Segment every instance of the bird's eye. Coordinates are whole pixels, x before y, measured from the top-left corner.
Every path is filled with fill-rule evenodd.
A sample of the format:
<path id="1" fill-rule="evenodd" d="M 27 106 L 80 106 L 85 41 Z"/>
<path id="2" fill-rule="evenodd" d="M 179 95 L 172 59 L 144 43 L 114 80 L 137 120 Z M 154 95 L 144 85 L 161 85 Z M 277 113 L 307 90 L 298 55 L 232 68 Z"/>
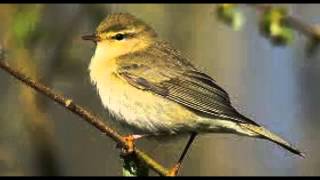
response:
<path id="1" fill-rule="evenodd" d="M 117 34 L 111 38 L 118 40 L 119 41 L 124 39 L 125 37 L 125 35 L 120 33 L 118 34 Z"/>

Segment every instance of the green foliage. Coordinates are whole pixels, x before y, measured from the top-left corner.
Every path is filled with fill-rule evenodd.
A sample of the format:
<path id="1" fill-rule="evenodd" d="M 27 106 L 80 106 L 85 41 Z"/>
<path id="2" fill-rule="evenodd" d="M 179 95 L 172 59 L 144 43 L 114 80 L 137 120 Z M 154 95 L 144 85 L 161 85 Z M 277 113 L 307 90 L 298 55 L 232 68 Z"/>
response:
<path id="1" fill-rule="evenodd" d="M 284 23 L 284 20 L 287 15 L 287 11 L 285 8 L 281 7 L 272 7 L 265 11 L 264 12 L 261 17 L 259 27 L 260 27 L 260 31 L 265 37 L 270 39 L 271 42 L 275 45 L 287 45 L 293 41 L 294 37 L 294 31 Z"/>
<path id="2" fill-rule="evenodd" d="M 242 27 L 244 23 L 244 18 L 241 12 L 237 7 L 237 5 L 233 4 L 220 4 L 222 5 L 217 5 L 217 9 L 216 11 L 218 19 L 230 26 L 235 30 L 240 30 Z"/>
<path id="3" fill-rule="evenodd" d="M 121 156 L 121 158 L 123 161 L 123 176 L 148 176 L 149 170 L 149 169 L 145 163 L 140 160 L 139 160 L 135 154 L 128 154 L 130 155 L 125 155 Z"/>
<path id="4" fill-rule="evenodd" d="M 39 21 L 41 13 L 42 5 L 25 5 L 17 9 L 17 11 L 14 15 L 13 26 L 12 24 L 13 30 L 13 35 L 15 40 L 19 45 L 23 46 L 25 42 L 29 40 L 28 38 L 32 36 L 29 35 L 35 30 L 35 27 Z"/>

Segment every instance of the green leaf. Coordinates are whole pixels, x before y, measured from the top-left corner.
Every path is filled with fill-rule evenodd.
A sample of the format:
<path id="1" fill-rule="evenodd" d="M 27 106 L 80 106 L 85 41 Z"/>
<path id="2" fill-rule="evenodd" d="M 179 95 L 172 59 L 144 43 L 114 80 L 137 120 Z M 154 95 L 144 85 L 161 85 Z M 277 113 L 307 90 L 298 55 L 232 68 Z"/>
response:
<path id="1" fill-rule="evenodd" d="M 294 37 L 294 31 L 289 27 L 285 24 L 283 22 L 284 19 L 287 15 L 287 11 L 285 8 L 281 7 L 274 7 L 267 10 L 263 13 L 263 14 L 261 18 L 259 28 L 260 26 L 260 32 L 274 44 L 272 45 L 279 45 L 284 46 L 282 45 L 287 45 L 293 41 Z"/>
<path id="2" fill-rule="evenodd" d="M 235 4 L 220 4 L 222 5 L 217 5 L 217 7 L 216 11 L 218 20 L 219 20 L 228 25 L 232 27 L 236 31 L 241 29 L 244 23 L 244 17 L 240 10 L 239 10 Z"/>
<path id="3" fill-rule="evenodd" d="M 123 176 L 148 176 L 149 172 L 149 169 L 145 163 L 139 160 L 135 154 L 131 154 L 127 155 L 121 156 L 121 158 L 123 161 L 123 168 L 122 170 Z"/>

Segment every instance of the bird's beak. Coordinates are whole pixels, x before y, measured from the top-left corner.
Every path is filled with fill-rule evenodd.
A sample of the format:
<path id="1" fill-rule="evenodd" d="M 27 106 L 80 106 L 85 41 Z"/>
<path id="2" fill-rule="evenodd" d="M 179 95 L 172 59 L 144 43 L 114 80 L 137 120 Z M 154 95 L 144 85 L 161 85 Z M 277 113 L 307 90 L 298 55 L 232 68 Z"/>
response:
<path id="1" fill-rule="evenodd" d="M 100 40 L 99 36 L 96 35 L 96 34 L 92 34 L 90 35 L 86 35 L 82 36 L 82 39 L 85 40 L 89 40 L 95 42 L 99 42 Z"/>

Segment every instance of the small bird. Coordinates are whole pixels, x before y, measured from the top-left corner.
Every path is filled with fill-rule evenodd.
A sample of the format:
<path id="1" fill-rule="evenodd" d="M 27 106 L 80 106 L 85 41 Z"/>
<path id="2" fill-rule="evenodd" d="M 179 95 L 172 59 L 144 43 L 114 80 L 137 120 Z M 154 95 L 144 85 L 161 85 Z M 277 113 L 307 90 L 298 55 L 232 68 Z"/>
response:
<path id="1" fill-rule="evenodd" d="M 95 34 L 83 36 L 83 40 L 90 40 L 96 43 L 96 49 L 89 66 L 90 77 L 92 82 L 96 87 L 102 103 L 117 120 L 130 127 L 135 133 L 126 139 L 132 141 L 147 135 L 157 136 L 168 135 L 190 134 L 190 139 L 187 146 L 188 148 L 197 134 L 208 133 L 229 133 L 270 140 L 297 155 L 304 156 L 300 151 L 281 138 L 252 120 L 239 113 L 232 105 L 228 94 L 213 78 L 197 69 L 190 61 L 168 43 L 160 39 L 154 29 L 141 20 L 128 13 L 115 13 L 106 17 L 97 28 Z M 176 175 L 182 161 L 181 158 L 170 174 Z"/>

